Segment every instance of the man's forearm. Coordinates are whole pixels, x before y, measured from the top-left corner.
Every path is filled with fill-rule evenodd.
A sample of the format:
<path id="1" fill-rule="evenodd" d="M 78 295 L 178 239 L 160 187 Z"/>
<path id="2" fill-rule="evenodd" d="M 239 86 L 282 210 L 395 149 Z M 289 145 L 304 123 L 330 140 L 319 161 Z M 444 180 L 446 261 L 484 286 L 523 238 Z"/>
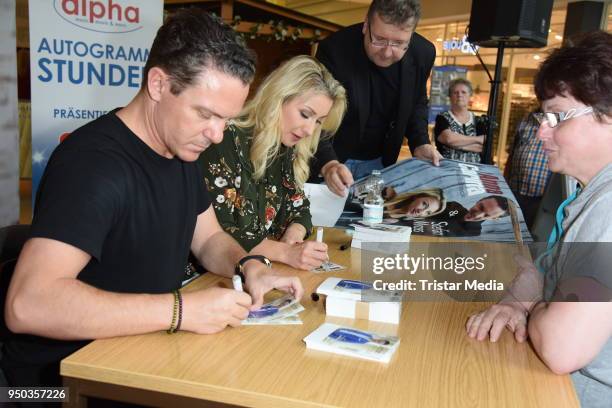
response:
<path id="1" fill-rule="evenodd" d="M 254 254 L 266 256 L 269 260 L 287 264 L 289 260 L 287 259 L 288 254 L 289 244 L 282 242 L 266 239 L 265 239 L 252 249 L 249 253 Z"/>
<path id="2" fill-rule="evenodd" d="M 14 300 L 15 304 L 11 308 L 21 319 L 8 317 L 12 330 L 22 333 L 29 333 L 62 340 L 94 339 L 148 333 L 169 328 L 172 318 L 174 297 L 171 293 L 154 295 L 148 294 L 126 294 L 103 291 L 73 278 L 64 278 L 51 281 L 44 288 L 30 290 Z"/>
<path id="3" fill-rule="evenodd" d="M 407 139 L 409 148 L 413 154 L 416 149 L 421 146 L 430 144 L 429 136 L 427 132 L 423 133 L 406 133 L 405 138 Z"/>
<path id="4" fill-rule="evenodd" d="M 243 257 L 247 255 L 246 251 L 241 247 L 235 239 L 225 232 L 219 231 L 210 237 L 195 255 L 206 270 L 222 276 L 231 278 L 233 276 L 235 264 Z"/>
<path id="5" fill-rule="evenodd" d="M 313 170 L 313 175 L 317 176 L 322 173 L 322 169 L 331 162 L 337 161 L 337 157 L 332 145 L 329 140 L 321 140 L 318 145 L 317 150 L 312 161 Z"/>

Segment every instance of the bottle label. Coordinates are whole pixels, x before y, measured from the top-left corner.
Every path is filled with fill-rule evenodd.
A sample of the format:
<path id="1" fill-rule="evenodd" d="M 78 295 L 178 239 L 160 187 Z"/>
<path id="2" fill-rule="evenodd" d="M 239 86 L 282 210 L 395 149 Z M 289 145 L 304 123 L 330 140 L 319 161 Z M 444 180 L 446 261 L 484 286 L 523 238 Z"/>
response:
<path id="1" fill-rule="evenodd" d="M 374 204 L 364 204 L 363 217 L 363 222 L 374 223 L 382 223 L 383 217 L 383 206 Z"/>

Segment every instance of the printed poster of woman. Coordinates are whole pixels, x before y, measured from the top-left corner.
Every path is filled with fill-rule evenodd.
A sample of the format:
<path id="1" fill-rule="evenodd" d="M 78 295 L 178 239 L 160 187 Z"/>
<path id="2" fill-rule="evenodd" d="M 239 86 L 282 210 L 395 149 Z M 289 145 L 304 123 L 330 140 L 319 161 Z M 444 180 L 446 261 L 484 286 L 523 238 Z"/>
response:
<path id="1" fill-rule="evenodd" d="M 404 192 L 397 194 L 393 186 L 388 186 L 383 189 L 383 196 L 385 200 L 383 216 L 385 223 L 411 226 L 413 234 L 431 236 L 458 237 L 480 236 L 482 223 L 486 221 L 494 221 L 509 215 L 507 198 L 499 195 L 490 195 L 480 199 L 468 209 L 456 201 L 447 201 L 441 188 L 430 188 Z M 357 215 L 354 221 L 359 221 L 362 215 L 361 202 L 356 196 L 346 208 Z"/>

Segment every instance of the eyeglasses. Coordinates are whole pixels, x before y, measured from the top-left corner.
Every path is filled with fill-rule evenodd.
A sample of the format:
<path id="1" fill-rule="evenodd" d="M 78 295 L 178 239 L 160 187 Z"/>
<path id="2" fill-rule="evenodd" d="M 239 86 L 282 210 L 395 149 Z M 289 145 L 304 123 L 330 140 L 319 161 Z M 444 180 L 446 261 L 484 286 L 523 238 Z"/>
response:
<path id="1" fill-rule="evenodd" d="M 570 119 L 589 114 L 593 112 L 593 107 L 585 107 L 587 108 L 579 109 L 573 108 L 565 112 L 545 112 L 533 113 L 534 118 L 541 124 L 547 122 L 550 127 L 553 128 L 557 126 L 562 122 Z"/>
<path id="2" fill-rule="evenodd" d="M 371 44 L 375 47 L 381 48 L 390 47 L 394 50 L 401 51 L 406 51 L 409 46 L 409 41 L 403 42 L 396 42 L 385 39 L 374 39 L 371 28 L 370 22 L 368 20 L 368 30 Z"/>

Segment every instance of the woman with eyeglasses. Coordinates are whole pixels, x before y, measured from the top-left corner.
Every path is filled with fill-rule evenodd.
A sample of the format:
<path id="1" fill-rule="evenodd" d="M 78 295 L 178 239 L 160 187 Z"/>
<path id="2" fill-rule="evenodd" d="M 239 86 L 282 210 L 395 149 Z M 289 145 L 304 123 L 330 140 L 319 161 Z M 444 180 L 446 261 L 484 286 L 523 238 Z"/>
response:
<path id="1" fill-rule="evenodd" d="M 437 115 L 434 129 L 434 136 L 437 147 L 443 157 L 450 159 L 459 160 L 466 162 L 477 163 L 481 163 L 481 155 L 485 138 L 483 129 L 478 125 L 475 115 L 468 109 L 470 98 L 473 93 L 472 85 L 470 81 L 462 78 L 457 78 L 450 82 L 448 91 L 451 104 L 450 110 L 441 113 Z"/>
<path id="2" fill-rule="evenodd" d="M 225 231 L 232 235 L 251 254 L 263 255 L 272 260 L 285 263 L 299 269 L 309 270 L 319 266 L 328 259 L 326 244 L 312 241 L 303 242 L 312 227 L 308 201 L 302 188 L 309 175 L 309 162 L 317 148 L 322 130 L 334 135 L 340 124 L 346 108 L 345 90 L 324 66 L 309 56 L 297 56 L 287 61 L 269 75 L 243 110 L 239 118 L 226 129 L 222 142 L 207 149 L 201 156 L 204 176 L 218 220 Z"/>
<path id="3" fill-rule="evenodd" d="M 538 136 L 543 142 L 550 170 L 576 178 L 580 185 L 578 191 L 563 202 L 557 213 L 557 220 L 545 252 L 533 262 L 517 257 L 519 271 L 501 302 L 469 318 L 467 325 L 468 336 L 481 340 L 497 341 L 506 326 L 520 343 L 529 337 L 535 350 L 550 369 L 558 374 L 571 373 L 582 407 L 610 407 L 612 400 L 612 228 L 610 217 L 612 194 L 612 34 L 597 31 L 587 35 L 575 43 L 554 51 L 541 66 L 535 80 L 535 90 L 544 112 L 537 115 L 540 125 Z"/>

